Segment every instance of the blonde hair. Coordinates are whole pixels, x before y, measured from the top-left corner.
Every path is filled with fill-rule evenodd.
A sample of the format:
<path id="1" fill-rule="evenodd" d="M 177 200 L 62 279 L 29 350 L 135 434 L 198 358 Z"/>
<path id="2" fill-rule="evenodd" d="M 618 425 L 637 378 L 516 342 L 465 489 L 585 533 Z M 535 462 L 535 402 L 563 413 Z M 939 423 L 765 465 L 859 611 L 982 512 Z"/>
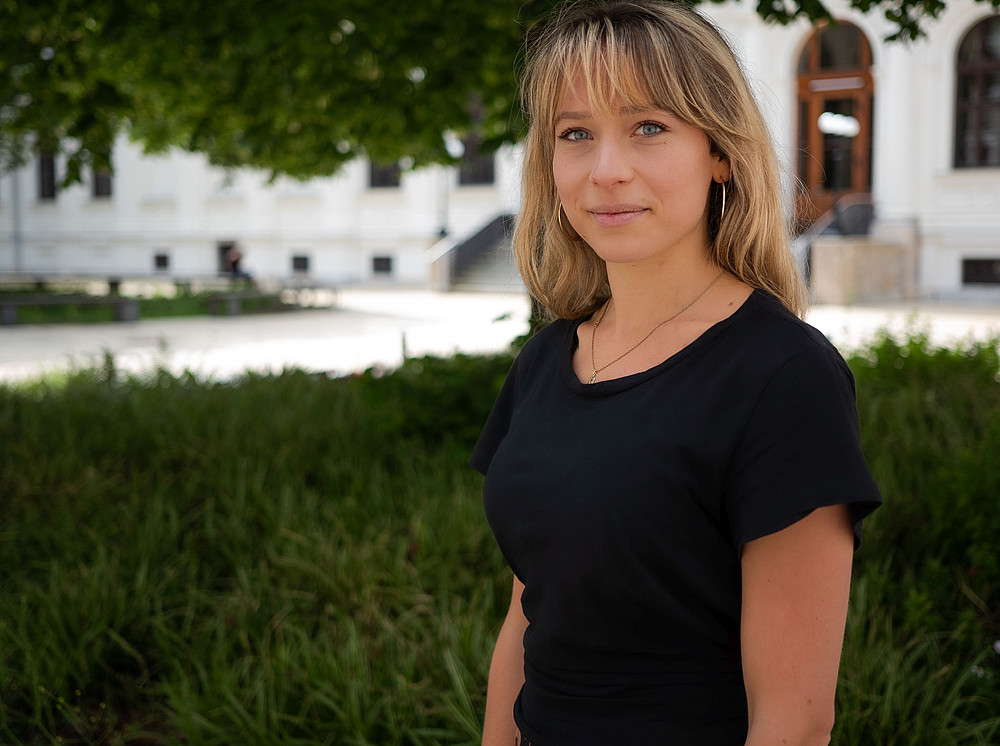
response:
<path id="1" fill-rule="evenodd" d="M 797 316 L 805 311 L 806 291 L 789 248 L 788 226 L 782 208 L 778 165 L 767 127 L 734 54 L 712 22 L 680 4 L 645 0 L 626 0 L 621 2 L 567 3 L 557 9 L 547 23 L 529 32 L 522 84 L 524 114 L 529 126 L 525 146 L 522 206 L 514 229 L 513 246 L 518 267 L 531 294 L 554 316 L 573 319 L 591 312 L 608 297 L 606 265 L 582 240 L 570 238 L 558 224 L 561 207 L 552 172 L 555 120 L 566 82 L 582 74 L 591 103 L 607 112 L 616 98 L 630 106 L 661 109 L 706 132 L 713 152 L 728 163 L 731 177 L 725 185 L 725 213 L 720 221 L 721 185 L 713 183 L 709 195 L 709 238 L 714 261 L 745 283 L 772 294 Z"/>

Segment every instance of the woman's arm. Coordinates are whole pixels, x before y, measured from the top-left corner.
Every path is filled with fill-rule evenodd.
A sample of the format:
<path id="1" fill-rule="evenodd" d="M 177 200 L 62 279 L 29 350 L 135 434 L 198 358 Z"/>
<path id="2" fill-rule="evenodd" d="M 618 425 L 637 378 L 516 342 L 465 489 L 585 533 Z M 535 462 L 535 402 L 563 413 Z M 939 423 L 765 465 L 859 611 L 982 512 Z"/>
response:
<path id="1" fill-rule="evenodd" d="M 513 583 L 511 603 L 497 639 L 491 662 L 488 684 L 484 731 L 482 745 L 487 746 L 514 746 L 517 741 L 517 732 L 513 717 L 514 702 L 524 682 L 523 661 L 523 635 L 528 623 L 521 608 L 521 596 L 524 586 L 515 576 Z"/>
<path id="2" fill-rule="evenodd" d="M 784 530 L 746 543 L 742 556 L 743 591 L 741 626 L 743 668 L 748 699 L 749 733 L 745 746 L 811 746 L 828 744 L 834 721 L 834 701 L 848 605 L 853 549 L 853 534 L 846 505 L 819 508 Z"/>

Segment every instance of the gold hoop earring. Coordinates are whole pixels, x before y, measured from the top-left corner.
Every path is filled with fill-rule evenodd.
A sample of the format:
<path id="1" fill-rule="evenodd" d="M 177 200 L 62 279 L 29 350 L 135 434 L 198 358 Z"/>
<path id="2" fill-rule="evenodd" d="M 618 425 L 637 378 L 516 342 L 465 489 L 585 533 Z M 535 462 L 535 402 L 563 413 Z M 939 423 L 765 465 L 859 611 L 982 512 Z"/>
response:
<path id="1" fill-rule="evenodd" d="M 724 218 L 725 213 L 726 197 L 726 182 L 721 180 L 722 196 L 720 216 L 719 222 L 721 223 Z"/>
<path id="2" fill-rule="evenodd" d="M 579 235 L 568 231 L 564 225 L 562 216 L 564 211 L 560 203 L 557 214 L 557 222 L 561 232 L 567 239 L 573 242 L 581 240 L 580 239 Z"/>

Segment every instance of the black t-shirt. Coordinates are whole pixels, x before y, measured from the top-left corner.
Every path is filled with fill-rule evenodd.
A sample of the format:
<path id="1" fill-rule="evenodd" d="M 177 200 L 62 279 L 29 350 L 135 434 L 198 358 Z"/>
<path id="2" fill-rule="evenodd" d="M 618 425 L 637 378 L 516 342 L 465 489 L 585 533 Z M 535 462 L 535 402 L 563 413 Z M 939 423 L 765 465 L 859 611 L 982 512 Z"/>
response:
<path id="1" fill-rule="evenodd" d="M 850 504 L 860 542 L 860 520 L 881 503 L 860 448 L 853 379 L 842 357 L 820 332 L 796 318 L 771 297 L 756 291 L 736 312 L 664 362 L 644 372 L 590 385 L 580 382 L 572 368 L 578 322 L 556 321 L 529 341 L 516 359 L 469 462 L 485 475 L 483 505 L 503 555 L 525 587 L 521 603 L 529 625 L 524 636 L 525 683 L 515 706 L 515 720 L 526 738 L 543 746 L 581 746 L 631 743 L 710 746 L 739 746 L 747 735 L 747 714 L 740 655 L 740 549 L 746 542 L 785 528 L 821 505 Z"/>

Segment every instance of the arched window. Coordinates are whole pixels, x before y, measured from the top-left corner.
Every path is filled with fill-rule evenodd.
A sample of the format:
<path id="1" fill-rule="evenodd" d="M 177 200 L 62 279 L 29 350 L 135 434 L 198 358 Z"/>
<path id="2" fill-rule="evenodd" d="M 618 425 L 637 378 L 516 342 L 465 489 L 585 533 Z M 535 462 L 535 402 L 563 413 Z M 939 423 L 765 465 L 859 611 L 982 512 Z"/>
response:
<path id="1" fill-rule="evenodd" d="M 956 71 L 955 167 L 1000 167 L 1000 17 L 994 16 L 986 19 L 971 28 L 959 46 Z"/>

